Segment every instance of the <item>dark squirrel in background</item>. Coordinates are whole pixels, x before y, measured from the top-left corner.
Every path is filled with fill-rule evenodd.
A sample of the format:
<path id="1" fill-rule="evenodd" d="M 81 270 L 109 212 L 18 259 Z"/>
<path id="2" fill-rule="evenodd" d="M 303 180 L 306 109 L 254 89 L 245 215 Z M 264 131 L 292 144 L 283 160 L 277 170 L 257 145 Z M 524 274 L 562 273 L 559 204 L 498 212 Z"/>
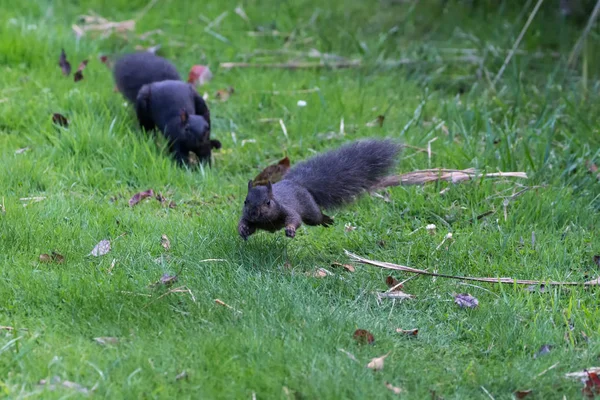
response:
<path id="1" fill-rule="evenodd" d="M 333 223 L 333 219 L 322 213 L 321 209 L 332 209 L 350 202 L 356 197 L 373 186 L 392 169 L 401 146 L 389 140 L 361 140 L 343 146 L 335 150 L 321 154 L 296 165 L 285 174 L 282 180 L 274 184 L 269 183 L 265 186 L 253 186 L 250 180 L 248 184 L 248 193 L 244 202 L 243 213 L 238 225 L 238 233 L 245 240 L 258 229 L 274 232 L 284 228 L 286 236 L 293 238 L 298 227 L 303 223 L 314 226 L 319 225 L 328 226 Z"/>
<path id="2" fill-rule="evenodd" d="M 145 130 L 150 131 L 157 127 L 168 140 L 170 150 L 179 164 L 187 163 L 189 151 L 196 154 L 201 162 L 211 162 L 211 152 L 213 148 L 220 149 L 221 143 L 217 140 L 210 140 L 211 123 L 209 110 L 205 102 L 192 85 L 182 81 L 174 65 L 165 59 L 148 52 L 140 52 L 125 55 L 115 62 L 113 73 L 118 88 L 125 98 L 135 105 L 136 114 L 140 124 Z"/>

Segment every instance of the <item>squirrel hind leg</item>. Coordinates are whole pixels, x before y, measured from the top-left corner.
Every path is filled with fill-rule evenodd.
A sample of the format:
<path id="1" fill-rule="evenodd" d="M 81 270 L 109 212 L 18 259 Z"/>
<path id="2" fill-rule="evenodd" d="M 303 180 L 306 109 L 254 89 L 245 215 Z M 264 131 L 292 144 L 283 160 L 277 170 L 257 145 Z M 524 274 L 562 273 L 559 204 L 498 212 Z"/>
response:
<path id="1" fill-rule="evenodd" d="M 321 225 L 325 227 L 327 227 L 331 226 L 334 222 L 334 220 L 330 217 L 324 214 L 322 214 L 322 220 Z"/>

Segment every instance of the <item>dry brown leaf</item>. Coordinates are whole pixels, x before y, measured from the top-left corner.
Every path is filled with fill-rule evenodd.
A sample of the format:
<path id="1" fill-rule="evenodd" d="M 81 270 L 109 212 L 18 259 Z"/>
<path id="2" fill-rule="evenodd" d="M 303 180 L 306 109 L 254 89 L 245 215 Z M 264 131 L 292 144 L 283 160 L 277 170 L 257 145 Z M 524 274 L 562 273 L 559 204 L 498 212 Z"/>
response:
<path id="1" fill-rule="evenodd" d="M 195 65 L 191 67 L 188 77 L 188 82 L 193 84 L 202 86 L 203 85 L 212 79 L 213 75 L 207 66 L 201 65 Z"/>
<path id="2" fill-rule="evenodd" d="M 276 163 L 268 166 L 255 177 L 253 181 L 253 186 L 267 185 L 269 181 L 273 184 L 281 180 L 290 168 L 290 161 L 287 156 Z"/>
<path id="3" fill-rule="evenodd" d="M 104 346 L 111 345 L 115 345 L 119 343 L 119 339 L 115 337 L 95 337 L 93 340 L 97 343 Z"/>
<path id="4" fill-rule="evenodd" d="M 75 74 L 74 75 L 74 82 L 77 82 L 83 79 L 83 71 L 86 67 L 88 63 L 88 60 L 83 60 L 78 67 L 78 68 Z"/>
<path id="5" fill-rule="evenodd" d="M 385 116 L 383 115 L 378 115 L 377 118 L 367 123 L 366 124 L 367 127 L 382 127 L 385 119 Z"/>
<path id="6" fill-rule="evenodd" d="M 404 288 L 403 287 L 402 283 L 393 277 L 389 275 L 386 279 L 386 284 L 390 290 L 391 291 L 400 291 Z"/>
<path id="7" fill-rule="evenodd" d="M 389 382 L 385 382 L 385 384 L 386 388 L 387 388 L 395 394 L 399 395 L 402 391 L 402 389 L 398 387 L 394 386 L 390 383 Z"/>
<path id="8" fill-rule="evenodd" d="M 96 257 L 105 255 L 109 252 L 111 248 L 111 244 L 109 240 L 104 239 L 99 242 L 93 249 L 93 250 L 88 254 Z"/>
<path id="9" fill-rule="evenodd" d="M 154 196 L 154 192 L 151 188 L 146 191 L 137 193 L 129 200 L 129 204 L 131 208 L 132 207 L 139 203 L 142 200 L 146 198 Z"/>
<path id="10" fill-rule="evenodd" d="M 67 76 L 70 74 L 71 70 L 71 66 L 69 62 L 67 61 L 67 57 L 65 52 L 62 48 L 61 53 L 59 59 L 59 65 L 61 68 L 63 75 Z"/>
<path id="11" fill-rule="evenodd" d="M 355 267 L 349 264 L 343 264 L 338 262 L 334 262 L 330 265 L 333 267 L 341 267 L 347 271 L 350 272 L 355 272 Z"/>
<path id="12" fill-rule="evenodd" d="M 376 357 L 371 360 L 367 365 L 366 367 L 375 370 L 373 371 L 378 371 L 383 369 L 384 367 L 384 359 L 388 357 L 390 353 L 388 351 L 388 353 L 380 357 Z"/>
<path id="13" fill-rule="evenodd" d="M 64 256 L 54 251 L 50 254 L 41 254 L 39 257 L 39 261 L 43 263 L 49 263 L 53 262 L 59 264 L 63 263 L 65 258 L 64 257 Z"/>
<path id="14" fill-rule="evenodd" d="M 68 119 L 63 115 L 59 113 L 54 113 L 52 116 L 52 122 L 57 125 L 64 127 L 68 127 L 69 123 Z"/>
<path id="15" fill-rule="evenodd" d="M 215 95 L 216 99 L 217 99 L 223 102 L 227 101 L 232 94 L 234 93 L 234 87 L 230 87 L 226 89 L 221 89 L 217 91 Z"/>
<path id="16" fill-rule="evenodd" d="M 161 237 L 161 245 L 166 251 L 170 250 L 170 241 L 166 235 L 164 233 Z"/>
<path id="17" fill-rule="evenodd" d="M 530 389 L 528 390 L 523 390 L 515 391 L 514 394 L 517 399 L 522 399 L 528 396 L 532 393 L 532 390 Z"/>
<path id="18" fill-rule="evenodd" d="M 398 328 L 397 327 L 396 332 L 410 337 L 417 337 L 419 329 L 414 329 L 404 330 L 400 328 Z"/>
<path id="19" fill-rule="evenodd" d="M 319 278 L 323 278 L 331 274 L 326 270 L 323 268 L 319 268 L 314 271 L 312 271 L 306 272 L 306 275 L 310 277 Z"/>
<path id="20" fill-rule="evenodd" d="M 360 344 L 373 344 L 375 340 L 373 335 L 368 331 L 364 329 L 358 329 L 354 332 L 353 336 L 354 340 L 355 340 Z"/>

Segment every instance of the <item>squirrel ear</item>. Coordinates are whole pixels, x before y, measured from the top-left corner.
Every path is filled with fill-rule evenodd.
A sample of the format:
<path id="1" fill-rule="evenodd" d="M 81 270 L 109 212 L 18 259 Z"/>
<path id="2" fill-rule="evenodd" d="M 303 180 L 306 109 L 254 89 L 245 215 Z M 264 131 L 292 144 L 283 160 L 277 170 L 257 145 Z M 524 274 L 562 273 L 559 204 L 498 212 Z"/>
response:
<path id="1" fill-rule="evenodd" d="M 273 198 L 272 184 L 270 180 L 269 180 L 267 184 L 267 186 L 268 194 L 269 198 Z"/>
<path id="2" fill-rule="evenodd" d="M 186 124 L 187 123 L 189 118 L 189 114 L 188 114 L 187 110 L 183 109 L 181 109 L 180 114 L 181 122 L 182 124 Z"/>
<path id="3" fill-rule="evenodd" d="M 253 185 L 253 181 L 251 180 L 249 180 L 248 183 L 248 191 L 250 191 L 252 189 Z"/>

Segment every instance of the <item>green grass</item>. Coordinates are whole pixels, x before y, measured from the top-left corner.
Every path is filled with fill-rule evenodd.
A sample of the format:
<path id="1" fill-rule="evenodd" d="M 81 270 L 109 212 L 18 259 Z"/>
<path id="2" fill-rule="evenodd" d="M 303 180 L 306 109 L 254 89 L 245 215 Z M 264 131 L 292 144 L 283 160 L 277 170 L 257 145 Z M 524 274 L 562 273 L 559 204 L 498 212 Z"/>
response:
<path id="1" fill-rule="evenodd" d="M 470 6 L 470 2 L 383 2 L 253 1 L 158 2 L 137 22 L 136 33 L 160 29 L 161 54 L 171 58 L 184 75 L 192 64 L 209 64 L 215 78 L 199 91 L 209 93 L 214 135 L 223 143 L 210 170 L 179 170 L 155 142 L 140 132 L 131 109 L 113 89 L 111 72 L 97 60 L 100 54 L 115 54 L 153 43 L 135 37 L 83 38 L 77 42 L 70 28 L 79 15 L 92 11 L 114 21 L 136 18 L 148 1 L 4 1 L 0 7 L 0 201 L 0 324 L 17 329 L 0 332 L 0 398 L 85 398 L 73 389 L 50 390 L 37 382 L 57 376 L 92 389 L 101 398 L 244 398 L 289 398 L 299 399 L 394 398 L 384 382 L 403 388 L 403 399 L 431 398 L 431 391 L 445 398 L 488 398 L 482 387 L 497 399 L 510 399 L 514 390 L 533 389 L 532 398 L 580 398 L 582 384 L 563 375 L 600 364 L 600 312 L 595 288 L 548 288 L 545 293 L 532 293 L 513 285 L 465 285 L 457 281 L 420 277 L 406 282 L 405 291 L 416 296 L 414 300 L 377 302 L 375 292 L 385 290 L 386 271 L 360 265 L 354 274 L 330 268 L 332 261 L 348 262 L 343 249 L 368 257 L 448 274 L 584 281 L 599 275 L 592 256 L 600 253 L 600 184 L 586 163 L 600 163 L 599 62 L 597 33 L 592 32 L 586 49 L 587 77 L 582 79 L 582 66 L 567 69 L 564 62 L 582 29 L 558 17 L 550 1 L 539 13 L 516 55 L 494 88 L 485 77 L 497 73 L 529 13 L 512 4 Z M 333 215 L 337 223 L 331 228 L 301 228 L 293 241 L 278 234 L 258 233 L 244 243 L 235 232 L 248 179 L 286 154 L 295 162 L 361 137 L 391 137 L 424 149 L 431 140 L 432 156 L 406 148 L 398 172 L 437 167 L 527 172 L 531 179 L 481 179 L 454 185 L 445 183 L 389 189 L 389 202 L 369 195 Z M 282 49 L 282 37 L 250 37 L 246 33 L 261 25 L 294 34 L 288 50 L 316 50 L 364 59 L 365 67 L 347 70 L 221 70 L 220 61 L 285 61 L 287 56 L 248 58 L 256 49 Z M 63 46 L 74 69 L 85 57 L 91 60 L 80 83 L 62 76 L 57 63 Z M 134 193 L 151 188 L 178 204 L 173 210 L 149 199 L 130 209 L 127 202 Z M 186 286 L 194 296 L 148 287 L 164 274 L 180 272 L 178 286 Z M 479 298 L 479 308 L 465 311 L 453 303 L 452 293 L 467 292 Z M 358 346 L 351 337 L 357 328 L 368 329 L 376 338 L 375 345 Z M 100 258 L 86 256 L 97 242 L 112 238 L 112 252 Z M 211 21 L 227 10 L 228 14 L 214 30 L 228 42 L 206 33 L 203 17 Z M 459 62 L 448 49 L 469 49 L 482 63 Z M 39 255 L 55 250 L 66 257 L 63 264 L 39 264 Z M 389 353 L 384 369 L 376 373 L 364 367 L 371 358 Z M 68 129 L 52 126 L 51 115 L 59 111 L 71 120 Z M 227 102 L 215 101 L 214 92 L 232 86 L 236 91 Z M 419 328 L 417 340 L 400 336 L 395 328 Z M 279 125 L 259 122 L 260 118 L 282 118 L 288 130 L 285 138 Z M 320 266 L 335 273 L 323 279 L 306 276 Z M 420 62 L 392 68 L 383 61 L 404 58 Z M 511 200 L 504 218 L 503 200 L 524 188 L 538 186 Z M 100 346 L 93 337 L 119 337 L 118 345 Z M 364 126 L 383 112 L 386 116 L 382 129 Z M 562 53 L 562 58 L 533 57 L 537 51 Z M 554 345 L 550 354 L 533 358 L 543 344 Z M 251 22 L 246 22 L 233 11 L 241 3 Z M 172 240 L 169 252 L 160 247 L 162 233 Z M 422 228 L 435 223 L 438 231 L 432 237 Z M 436 249 L 449 231 L 455 240 Z M 353 353 L 360 363 L 352 362 L 339 348 Z M 38 203 L 19 200 L 36 196 L 46 197 Z M 272 94 L 315 88 L 318 92 Z M 346 135 L 336 135 L 343 117 Z M 214 303 L 219 298 L 239 312 Z M 184 370 L 188 379 L 174 379 Z"/>

